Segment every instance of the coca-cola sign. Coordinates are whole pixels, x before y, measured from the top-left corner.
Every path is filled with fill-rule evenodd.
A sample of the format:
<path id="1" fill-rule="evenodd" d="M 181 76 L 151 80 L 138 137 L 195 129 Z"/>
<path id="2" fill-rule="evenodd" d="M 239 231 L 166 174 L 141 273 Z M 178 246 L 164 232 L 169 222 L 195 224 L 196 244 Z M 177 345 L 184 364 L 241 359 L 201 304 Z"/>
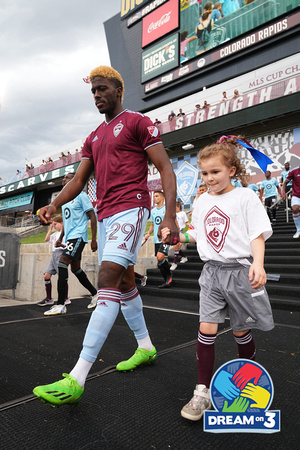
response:
<path id="1" fill-rule="evenodd" d="M 178 0 L 170 0 L 157 9 L 143 18 L 142 29 L 142 47 L 144 47 L 179 27 L 179 4 Z"/>

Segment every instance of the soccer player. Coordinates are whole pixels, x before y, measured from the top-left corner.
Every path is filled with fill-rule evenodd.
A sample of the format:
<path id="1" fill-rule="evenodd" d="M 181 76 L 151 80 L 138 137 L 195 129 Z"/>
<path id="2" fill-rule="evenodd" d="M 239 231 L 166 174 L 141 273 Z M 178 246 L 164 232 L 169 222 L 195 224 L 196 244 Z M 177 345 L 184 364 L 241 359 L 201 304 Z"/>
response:
<path id="1" fill-rule="evenodd" d="M 266 171 L 265 176 L 266 177 L 261 184 L 260 195 L 260 199 L 262 202 L 263 191 L 265 191 L 265 205 L 267 208 L 267 213 L 272 224 L 276 224 L 276 209 L 273 205 L 277 202 L 277 190 L 280 196 L 281 194 L 281 190 L 278 183 L 277 178 L 271 177 L 271 171 Z M 272 215 L 270 214 L 272 210 Z"/>
<path id="2" fill-rule="evenodd" d="M 98 280 L 98 304 L 90 319 L 83 343 L 83 349 L 75 366 L 69 374 L 64 374 L 64 379 L 49 385 L 35 387 L 34 394 L 42 400 L 54 405 L 78 402 L 82 397 L 86 378 L 103 345 L 118 314 L 120 305 L 123 314 L 137 341 L 138 347 L 132 358 L 117 365 L 117 370 L 126 371 L 143 364 L 149 364 L 157 359 L 156 350 L 151 341 L 144 319 L 142 301 L 135 284 L 134 269 L 150 210 L 150 198 L 147 186 L 148 158 L 150 158 L 160 172 L 162 185 L 165 193 L 166 212 L 160 228 L 170 227 L 170 233 L 167 242 L 172 243 L 178 239 L 178 230 L 175 222 L 176 180 L 170 161 L 161 141 L 159 132 L 150 119 L 139 113 L 124 109 L 122 105 L 124 85 L 121 75 L 111 67 L 99 66 L 90 73 L 91 90 L 98 112 L 105 115 L 105 119 L 97 129 L 87 138 L 82 151 L 82 159 L 75 176 L 54 200 L 51 204 L 41 209 L 40 220 L 47 224 L 58 207 L 72 200 L 81 192 L 93 170 L 97 181 L 98 241 L 101 263 Z"/>
<path id="3" fill-rule="evenodd" d="M 145 235 L 145 239 L 148 240 L 148 239 L 154 230 L 155 257 L 156 255 L 158 267 L 164 279 L 164 283 L 158 286 L 160 288 L 167 288 L 171 286 L 172 282 L 172 275 L 170 271 L 170 266 L 167 259 L 168 255 L 169 245 L 161 242 L 158 233 L 160 225 L 163 221 L 166 209 L 164 201 L 165 199 L 164 193 L 158 190 L 154 192 L 154 200 L 155 206 L 151 212 L 151 223 L 150 227 L 148 231 Z"/>
<path id="4" fill-rule="evenodd" d="M 286 191 L 287 187 L 292 180 L 292 197 L 291 204 L 292 208 L 293 218 L 296 228 L 296 232 L 292 237 L 296 239 L 300 237 L 300 166 L 299 166 L 289 171 L 283 184 L 282 191 L 283 199 L 286 200 Z"/>

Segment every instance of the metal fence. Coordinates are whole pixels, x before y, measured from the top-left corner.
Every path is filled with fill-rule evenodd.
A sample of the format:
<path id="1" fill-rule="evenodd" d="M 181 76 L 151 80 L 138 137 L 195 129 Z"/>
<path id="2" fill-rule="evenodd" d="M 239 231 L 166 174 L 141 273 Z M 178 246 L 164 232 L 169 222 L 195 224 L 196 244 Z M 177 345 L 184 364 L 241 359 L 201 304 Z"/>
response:
<path id="1" fill-rule="evenodd" d="M 14 228 L 24 228 L 36 226 L 40 225 L 37 215 L 30 215 L 32 216 L 27 216 L 19 217 L 15 218 L 7 216 L 1 216 L 0 219 L 0 225 L 1 227 Z"/>

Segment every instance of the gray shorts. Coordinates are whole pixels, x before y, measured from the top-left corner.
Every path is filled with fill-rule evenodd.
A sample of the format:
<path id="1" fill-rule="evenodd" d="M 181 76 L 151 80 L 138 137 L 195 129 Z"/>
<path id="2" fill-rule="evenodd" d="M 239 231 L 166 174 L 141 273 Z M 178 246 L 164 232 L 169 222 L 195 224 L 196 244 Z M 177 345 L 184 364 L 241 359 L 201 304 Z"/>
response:
<path id="1" fill-rule="evenodd" d="M 228 263 L 226 264 L 213 261 L 209 261 L 204 266 L 199 280 L 200 288 L 200 322 L 217 323 L 224 323 L 226 315 L 229 315 L 231 326 L 234 331 L 243 331 L 249 329 L 259 329 L 265 331 L 271 330 L 274 326 L 272 311 L 268 296 L 265 287 L 256 290 L 252 288 L 248 278 L 250 266 L 246 267 L 238 263 Z"/>
<path id="2" fill-rule="evenodd" d="M 48 273 L 52 275 L 58 274 L 58 263 L 63 252 L 63 248 L 61 251 L 54 251 L 52 255 L 51 259 L 45 271 L 45 273 Z"/>

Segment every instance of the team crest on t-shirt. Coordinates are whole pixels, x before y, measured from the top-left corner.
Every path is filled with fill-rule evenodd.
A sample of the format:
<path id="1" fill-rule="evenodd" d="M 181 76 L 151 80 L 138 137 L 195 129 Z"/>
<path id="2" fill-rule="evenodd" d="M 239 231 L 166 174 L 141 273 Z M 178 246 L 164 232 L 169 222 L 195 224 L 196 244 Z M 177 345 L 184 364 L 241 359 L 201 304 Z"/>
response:
<path id="1" fill-rule="evenodd" d="M 114 136 L 117 137 L 120 133 L 122 130 L 124 126 L 122 123 L 120 123 L 116 125 L 113 130 Z"/>
<path id="2" fill-rule="evenodd" d="M 147 128 L 149 132 L 152 137 L 157 137 L 158 135 L 158 131 L 157 127 L 153 126 L 151 126 L 147 127 Z"/>
<path id="3" fill-rule="evenodd" d="M 207 240 L 214 249 L 218 254 L 223 248 L 228 231 L 230 223 L 230 218 L 224 213 L 215 205 L 207 214 L 204 219 L 204 226 Z"/>

